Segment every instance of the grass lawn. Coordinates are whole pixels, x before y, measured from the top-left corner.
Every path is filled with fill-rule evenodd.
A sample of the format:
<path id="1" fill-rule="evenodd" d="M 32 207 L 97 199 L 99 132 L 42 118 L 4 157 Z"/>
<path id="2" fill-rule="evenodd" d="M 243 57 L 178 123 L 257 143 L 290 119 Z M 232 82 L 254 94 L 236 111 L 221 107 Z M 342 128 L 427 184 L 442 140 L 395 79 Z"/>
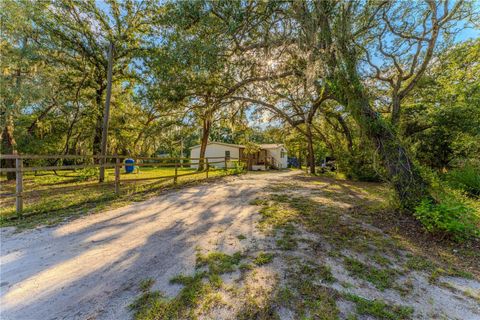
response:
<path id="1" fill-rule="evenodd" d="M 32 227 L 41 224 L 55 224 L 67 217 L 88 213 L 97 212 L 108 207 L 117 207 L 133 201 L 140 201 L 156 194 L 163 189 L 201 180 L 206 178 L 206 172 L 195 173 L 195 169 L 187 168 L 178 168 L 177 185 L 173 184 L 173 176 L 175 171 L 174 167 L 140 167 L 140 172 L 128 174 L 121 170 L 120 196 L 114 193 L 114 169 L 106 169 L 105 182 L 101 184 L 97 183 L 98 175 L 98 169 L 89 169 L 73 171 L 57 171 L 57 175 L 52 171 L 24 172 L 24 209 L 22 218 L 17 218 L 15 211 L 15 197 L 0 198 L 0 226 Z M 15 181 L 6 181 L 6 176 L 0 176 L 1 194 L 15 193 Z M 233 169 L 227 171 L 211 168 L 209 174 L 210 178 L 236 173 Z M 149 179 L 153 180 L 133 181 L 137 179 Z"/>

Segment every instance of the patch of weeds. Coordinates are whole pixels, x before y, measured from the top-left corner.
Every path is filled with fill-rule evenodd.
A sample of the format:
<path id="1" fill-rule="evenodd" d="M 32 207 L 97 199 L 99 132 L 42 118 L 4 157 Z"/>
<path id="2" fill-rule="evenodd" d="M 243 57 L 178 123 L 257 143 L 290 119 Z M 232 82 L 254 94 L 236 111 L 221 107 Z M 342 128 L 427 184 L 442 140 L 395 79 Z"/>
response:
<path id="1" fill-rule="evenodd" d="M 251 264 L 247 263 L 243 263 L 239 265 L 239 269 L 243 271 L 250 270 L 254 269 L 253 268 L 253 266 Z"/>
<path id="2" fill-rule="evenodd" d="M 276 240 L 276 245 L 282 250 L 291 250 L 295 249 L 298 245 L 297 239 L 292 236 L 296 233 L 296 229 L 294 225 L 290 223 L 285 224 L 287 225 L 282 226 L 282 236 L 281 238 Z"/>
<path id="3" fill-rule="evenodd" d="M 319 280 L 330 282 L 335 281 L 328 267 L 320 266 L 311 261 L 300 262 L 300 259 L 293 259 L 289 261 L 293 265 L 288 269 L 286 274 L 287 284 L 278 291 L 276 299 L 278 303 L 290 309 L 295 312 L 295 319 L 338 319 L 339 311 L 336 305 L 336 300 L 338 299 L 338 295 L 336 291 L 323 285 L 319 284 Z"/>
<path id="4" fill-rule="evenodd" d="M 208 312 L 217 306 L 225 305 L 225 302 L 224 302 L 220 293 L 213 293 L 206 296 L 203 302 L 201 310 L 204 313 Z"/>
<path id="5" fill-rule="evenodd" d="M 382 255 L 377 252 L 376 254 L 370 255 L 370 258 L 379 265 L 386 267 L 392 264 L 390 260 L 391 259 L 389 259 Z"/>
<path id="6" fill-rule="evenodd" d="M 273 253 L 268 253 L 260 252 L 257 256 L 253 261 L 255 264 L 259 266 L 267 264 L 273 261 L 274 255 Z"/>
<path id="7" fill-rule="evenodd" d="M 470 279 L 474 279 L 473 275 L 470 273 L 452 268 L 450 268 L 446 270 L 442 268 L 438 267 L 436 267 L 431 273 L 429 277 L 429 283 L 433 284 L 437 283 L 438 279 L 443 276 L 460 277 Z"/>
<path id="8" fill-rule="evenodd" d="M 430 271 L 434 269 L 435 268 L 435 264 L 430 261 L 426 258 L 417 256 L 411 256 L 409 258 L 404 266 L 409 270 L 422 271 Z"/>
<path id="9" fill-rule="evenodd" d="M 268 187 L 268 190 L 275 192 L 279 192 L 287 190 L 293 190 L 291 189 L 296 187 L 292 184 L 284 183 L 278 183 L 276 184 Z"/>
<path id="10" fill-rule="evenodd" d="M 451 284 L 447 282 L 439 282 L 438 285 L 439 286 L 447 289 L 453 292 L 457 292 L 460 290 L 458 290 Z"/>
<path id="11" fill-rule="evenodd" d="M 402 297 L 404 297 L 408 295 L 414 290 L 414 286 L 412 280 L 413 279 L 408 278 L 403 284 L 399 285 L 394 285 L 394 287 L 393 288 L 399 292 Z"/>
<path id="12" fill-rule="evenodd" d="M 290 237 L 286 236 L 284 236 L 281 238 L 276 240 L 276 244 L 279 249 L 284 250 L 291 250 L 295 249 L 298 245 L 298 244 L 295 238 Z"/>
<path id="13" fill-rule="evenodd" d="M 170 284 L 178 284 L 183 286 L 179 293 L 173 298 L 169 299 L 159 292 L 150 292 L 150 289 L 153 284 L 153 280 L 149 279 L 144 280 L 140 285 L 142 292 L 141 296 L 134 301 L 130 306 L 134 313 L 134 318 L 138 320 L 197 319 L 198 313 L 207 312 L 214 307 L 223 303 L 220 295 L 214 290 L 223 287 L 223 281 L 220 275 L 224 273 L 235 271 L 242 258 L 242 254 L 238 252 L 232 255 L 228 255 L 220 252 L 212 252 L 205 255 L 198 252 L 196 264 L 197 268 L 206 267 L 207 271 L 197 271 L 193 276 L 181 275 L 177 275 L 170 280 Z"/>
<path id="14" fill-rule="evenodd" d="M 239 312 L 237 313 L 236 318 L 238 320 L 249 320 L 253 319 L 260 320 L 279 320 L 280 318 L 276 310 L 272 299 L 267 299 L 263 301 L 251 295 L 247 295 L 245 302 Z"/>
<path id="15" fill-rule="evenodd" d="M 220 288 L 222 286 L 223 282 L 223 281 L 220 275 L 216 274 L 210 274 L 209 277 L 209 281 L 212 286 L 216 288 Z"/>
<path id="16" fill-rule="evenodd" d="M 144 292 L 149 291 L 153 285 L 155 281 L 153 278 L 148 278 L 141 281 L 139 286 L 141 291 Z"/>
<path id="17" fill-rule="evenodd" d="M 393 305 L 381 300 L 369 300 L 356 295 L 350 294 L 346 294 L 344 298 L 355 303 L 357 312 L 362 315 L 369 315 L 380 319 L 397 320 L 401 320 L 412 319 L 413 312 L 413 308 L 403 306 Z"/>
<path id="18" fill-rule="evenodd" d="M 382 291 L 388 288 L 392 288 L 395 282 L 396 271 L 392 269 L 379 269 L 372 266 L 367 265 L 353 258 L 345 257 L 344 262 L 345 268 L 349 271 L 351 275 L 358 277 L 371 283 L 377 288 Z"/>
<path id="19" fill-rule="evenodd" d="M 440 277 L 441 276 L 445 274 L 445 270 L 441 268 L 437 268 L 433 270 L 433 271 L 430 275 L 428 279 L 430 284 L 434 284 L 437 283 L 437 282 Z"/>
<path id="20" fill-rule="evenodd" d="M 466 296 L 475 300 L 479 303 L 480 303 L 480 292 L 473 292 L 469 289 L 466 290 L 462 293 Z"/>
<path id="21" fill-rule="evenodd" d="M 275 228 L 278 228 L 293 220 L 294 214 L 292 211 L 282 207 L 275 203 L 273 204 L 264 205 L 259 212 L 261 216 L 261 219 L 259 223 L 260 228 L 263 229 L 267 226 L 271 226 Z"/>
<path id="22" fill-rule="evenodd" d="M 463 290 L 458 288 L 448 282 L 443 281 L 438 283 L 438 286 L 442 287 L 451 291 L 454 293 L 461 294 L 474 300 L 475 300 L 480 303 L 480 291 L 476 293 L 470 290 L 471 289 Z"/>
<path id="23" fill-rule="evenodd" d="M 292 289 L 287 286 L 284 286 L 280 288 L 277 293 L 276 299 L 280 304 L 287 305 L 295 298 L 295 294 L 292 290 Z"/>
<path id="24" fill-rule="evenodd" d="M 347 289 L 356 287 L 352 284 L 348 282 L 343 281 L 339 283 L 341 284 L 340 285 L 345 288 Z"/>
<path id="25" fill-rule="evenodd" d="M 146 291 L 129 306 L 134 312 L 134 317 L 136 320 L 181 319 L 193 318 L 193 311 L 206 296 L 210 293 L 211 287 L 203 282 L 204 273 L 198 273 L 193 276 L 188 276 L 180 275 L 171 279 L 171 283 L 181 284 L 184 286 L 176 297 L 171 299 L 166 298 L 158 291 L 154 292 Z"/>
<path id="26" fill-rule="evenodd" d="M 246 239 L 246 236 L 242 234 L 241 234 L 237 236 L 237 239 L 242 240 Z"/>
<path id="27" fill-rule="evenodd" d="M 211 252 L 206 255 L 204 255 L 198 251 L 197 255 L 196 268 L 207 266 L 210 273 L 221 274 L 235 271 L 237 266 L 240 262 L 242 258 L 242 254 L 239 252 L 234 253 L 233 255 L 229 255 L 221 252 Z"/>
<path id="28" fill-rule="evenodd" d="M 468 279 L 474 279 L 474 277 L 472 273 L 454 268 L 448 268 L 445 275 L 453 277 L 458 277 Z"/>
<path id="29" fill-rule="evenodd" d="M 195 274 L 192 276 L 179 275 L 171 279 L 169 283 L 176 284 L 180 284 L 184 286 L 177 297 L 175 299 L 181 302 L 182 309 L 183 308 L 191 307 L 195 306 L 202 296 L 204 296 L 210 288 L 205 284 L 203 280 L 205 273 L 201 272 Z"/>
<path id="30" fill-rule="evenodd" d="M 267 204 L 268 202 L 268 201 L 263 199 L 257 198 L 252 200 L 248 203 L 251 205 L 255 205 L 258 206 Z"/>
<path id="31" fill-rule="evenodd" d="M 298 298 L 292 301 L 297 305 L 294 308 L 297 315 L 301 318 L 308 316 L 313 319 L 337 319 L 339 312 L 336 302 L 337 296 L 336 292 L 329 288 L 314 283 L 309 281 L 300 281 L 295 287 L 298 294 Z"/>
<path id="32" fill-rule="evenodd" d="M 142 280 L 139 286 L 142 293 L 138 298 L 136 298 L 134 302 L 129 305 L 129 308 L 135 312 L 135 317 L 137 320 L 137 316 L 150 309 L 153 305 L 157 303 L 158 300 L 163 298 L 159 291 L 149 292 L 154 283 L 154 279 L 149 278 L 148 279 Z"/>
<path id="33" fill-rule="evenodd" d="M 308 277 L 313 280 L 322 280 L 326 282 L 331 283 L 335 282 L 336 280 L 333 276 L 332 272 L 330 267 L 325 265 L 319 265 L 313 262 L 309 261 L 307 261 L 307 262 L 300 265 L 299 268 L 299 272 L 305 276 Z"/>

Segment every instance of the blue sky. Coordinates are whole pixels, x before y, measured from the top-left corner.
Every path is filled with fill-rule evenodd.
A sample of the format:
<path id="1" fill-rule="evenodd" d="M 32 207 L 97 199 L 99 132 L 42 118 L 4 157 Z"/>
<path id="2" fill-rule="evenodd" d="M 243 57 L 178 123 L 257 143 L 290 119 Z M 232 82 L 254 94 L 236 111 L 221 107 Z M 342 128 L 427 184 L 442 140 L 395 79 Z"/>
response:
<path id="1" fill-rule="evenodd" d="M 457 34 L 455 39 L 457 43 L 458 42 L 463 42 L 467 40 L 475 39 L 480 37 L 480 29 L 477 29 L 470 28 L 463 30 Z"/>

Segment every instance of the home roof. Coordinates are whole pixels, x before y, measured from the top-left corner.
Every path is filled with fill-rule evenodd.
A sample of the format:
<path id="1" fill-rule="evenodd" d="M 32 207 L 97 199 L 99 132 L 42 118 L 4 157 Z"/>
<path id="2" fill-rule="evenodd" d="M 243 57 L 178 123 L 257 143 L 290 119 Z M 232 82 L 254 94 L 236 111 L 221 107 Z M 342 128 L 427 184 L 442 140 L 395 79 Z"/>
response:
<path id="1" fill-rule="evenodd" d="M 282 145 L 284 144 L 261 144 L 259 145 L 261 149 L 273 149 L 284 146 Z M 214 144 L 223 145 L 233 147 L 242 148 L 246 147 L 243 145 L 231 144 L 220 142 L 216 142 L 212 141 L 214 142 L 210 142 L 206 145 Z M 192 149 L 200 147 L 200 145 L 196 145 L 194 146 L 193 146 L 189 149 Z"/>

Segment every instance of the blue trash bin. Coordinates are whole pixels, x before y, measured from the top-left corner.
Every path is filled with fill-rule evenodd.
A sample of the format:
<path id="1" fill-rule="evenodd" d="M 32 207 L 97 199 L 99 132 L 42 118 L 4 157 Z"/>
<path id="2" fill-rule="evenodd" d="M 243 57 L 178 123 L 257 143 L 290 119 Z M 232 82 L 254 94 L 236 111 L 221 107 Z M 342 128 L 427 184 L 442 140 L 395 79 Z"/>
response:
<path id="1" fill-rule="evenodd" d="M 135 161 L 133 159 L 129 158 L 124 161 L 125 165 L 125 172 L 128 173 L 132 173 L 134 170 L 134 165 Z"/>

